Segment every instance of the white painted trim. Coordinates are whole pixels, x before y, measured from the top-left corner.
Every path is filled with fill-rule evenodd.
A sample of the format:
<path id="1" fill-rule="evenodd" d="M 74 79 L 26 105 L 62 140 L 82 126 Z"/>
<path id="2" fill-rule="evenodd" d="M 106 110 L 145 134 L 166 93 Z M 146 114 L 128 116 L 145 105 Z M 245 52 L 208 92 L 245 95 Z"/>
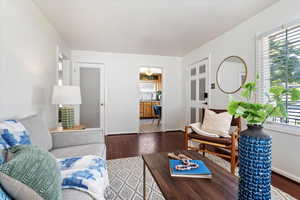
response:
<path id="1" fill-rule="evenodd" d="M 292 180 L 298 183 L 300 183 L 300 177 L 298 177 L 283 170 L 275 167 L 272 167 L 272 171 L 273 171 Z"/>
<path id="2" fill-rule="evenodd" d="M 122 131 L 118 132 L 108 132 L 104 135 L 114 135 L 129 134 L 140 134 L 138 132 L 134 131 Z"/>
<path id="3" fill-rule="evenodd" d="M 108 135 L 117 135 L 121 134 L 119 135 L 124 134 L 139 134 L 139 132 L 133 131 L 120 131 L 118 132 L 109 132 L 105 134 Z M 181 131 L 185 131 L 181 128 L 177 128 L 179 129 L 167 129 L 164 131 L 160 131 L 163 132 L 168 132 Z"/>
<path id="4" fill-rule="evenodd" d="M 187 66 L 186 65 L 185 71 L 185 75 L 187 78 L 185 79 L 186 83 L 185 83 L 187 90 L 186 90 L 187 92 L 185 100 L 186 101 L 185 106 L 185 114 L 186 118 L 185 121 L 185 125 L 189 124 L 190 120 L 190 110 L 191 106 L 190 95 L 190 87 L 191 77 L 190 72 L 191 66 L 200 62 L 207 60 L 208 65 L 206 69 L 207 88 L 208 96 L 207 107 L 210 108 L 211 108 L 212 103 L 211 96 L 211 84 L 212 80 L 211 75 L 211 60 L 212 56 L 210 52 L 208 55 L 196 60 Z"/>
<path id="5" fill-rule="evenodd" d="M 101 105 L 103 102 L 104 106 L 100 106 L 100 124 L 103 126 L 99 128 L 99 129 L 106 133 L 107 121 L 106 123 L 107 111 L 107 105 L 106 107 L 107 98 L 106 85 L 107 87 L 106 80 L 106 74 L 105 65 L 102 63 L 91 62 L 87 62 L 75 61 L 73 67 L 72 71 L 73 73 L 72 78 L 72 82 L 73 86 L 74 84 L 76 85 L 80 84 L 80 80 L 74 80 L 74 75 L 76 74 L 78 75 L 80 69 L 78 68 L 98 68 L 100 71 L 100 82 L 101 80 L 100 87 L 101 91 L 100 92 L 100 101 Z M 78 112 L 74 115 L 77 115 L 77 119 L 79 119 L 79 114 Z"/>
<path id="6" fill-rule="evenodd" d="M 211 91 L 212 90 L 211 87 L 212 81 L 211 74 L 212 76 L 211 69 L 211 60 L 212 56 L 211 53 L 209 53 L 207 58 L 208 60 L 208 108 L 211 108 L 212 103 L 212 99 L 211 96 L 212 98 Z"/>
<path id="7" fill-rule="evenodd" d="M 171 132 L 180 131 L 184 131 L 184 129 L 183 128 L 180 128 L 176 129 L 166 129 L 165 132 Z"/>
<path id="8" fill-rule="evenodd" d="M 268 122 L 264 125 L 264 129 L 273 131 L 274 132 L 280 134 L 286 134 L 294 136 L 296 136 L 300 137 L 300 128 L 299 126 L 295 126 L 291 125 L 276 123 L 272 122 Z"/>
<path id="9" fill-rule="evenodd" d="M 166 108 L 165 101 L 164 102 L 165 96 L 165 88 L 166 80 L 165 76 L 164 67 L 163 66 L 151 65 L 147 64 L 149 65 L 141 64 L 143 65 L 139 65 L 138 76 L 138 85 L 140 81 L 140 69 L 144 67 L 156 68 L 161 69 L 162 88 L 162 95 L 160 103 L 162 107 L 162 111 L 161 128 L 161 132 L 166 132 L 165 126 L 166 112 L 165 113 Z M 138 93 L 138 111 L 141 111 L 140 110 L 139 106 L 140 100 L 140 98 L 139 93 L 140 95 L 139 87 L 137 87 Z M 139 115 L 140 113 L 138 112 L 138 121 L 139 121 L 137 129 L 139 133 L 140 125 L 140 119 Z"/>
<path id="10" fill-rule="evenodd" d="M 277 31 L 279 31 L 285 28 L 290 27 L 295 25 L 299 25 L 300 23 L 300 19 L 295 19 L 297 20 L 294 20 L 291 22 L 283 24 L 281 24 L 267 31 L 261 33 L 257 33 L 256 36 L 257 37 L 264 37 Z"/>
<path id="11" fill-rule="evenodd" d="M 91 133 L 97 132 L 101 132 L 102 134 L 103 130 L 99 128 L 85 128 L 87 129 L 73 130 L 64 130 L 60 131 L 56 130 L 54 131 L 50 131 L 52 135 L 53 134 L 61 133 L 70 132 L 80 132 L 88 134 L 88 133 L 93 132 Z"/>

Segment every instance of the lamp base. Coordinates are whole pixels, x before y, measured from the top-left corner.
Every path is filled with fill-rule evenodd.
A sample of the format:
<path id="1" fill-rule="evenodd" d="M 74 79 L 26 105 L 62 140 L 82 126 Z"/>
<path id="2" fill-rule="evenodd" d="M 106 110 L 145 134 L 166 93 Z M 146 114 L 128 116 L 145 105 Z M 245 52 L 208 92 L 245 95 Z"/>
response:
<path id="1" fill-rule="evenodd" d="M 74 108 L 72 107 L 61 107 L 60 109 L 59 107 L 61 118 L 62 127 L 65 129 L 69 129 L 74 127 L 75 126 L 74 113 Z"/>

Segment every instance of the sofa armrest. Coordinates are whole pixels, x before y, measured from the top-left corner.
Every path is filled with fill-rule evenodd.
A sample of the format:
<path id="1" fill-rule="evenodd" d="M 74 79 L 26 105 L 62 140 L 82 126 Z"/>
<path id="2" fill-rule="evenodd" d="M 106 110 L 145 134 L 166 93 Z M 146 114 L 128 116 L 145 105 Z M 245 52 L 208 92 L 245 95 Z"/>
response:
<path id="1" fill-rule="evenodd" d="M 102 143 L 103 145 L 105 142 L 104 134 L 100 130 L 96 130 L 90 129 L 92 130 L 85 129 L 87 130 L 74 131 L 54 132 L 52 133 L 53 149 L 61 148 L 65 147 L 81 145 Z"/>

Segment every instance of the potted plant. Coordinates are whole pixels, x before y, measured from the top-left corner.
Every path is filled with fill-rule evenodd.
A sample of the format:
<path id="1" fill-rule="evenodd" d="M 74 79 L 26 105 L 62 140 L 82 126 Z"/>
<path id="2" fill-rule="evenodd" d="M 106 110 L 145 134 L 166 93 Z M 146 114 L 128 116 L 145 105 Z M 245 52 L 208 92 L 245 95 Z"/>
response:
<path id="1" fill-rule="evenodd" d="M 241 95 L 247 101 L 237 101 L 231 100 L 228 106 L 228 112 L 235 117 L 241 117 L 246 120 L 248 128 L 241 132 L 239 140 L 239 199 L 247 200 L 248 199 L 271 199 L 271 147 L 272 141 L 270 136 L 263 130 L 263 126 L 269 117 L 278 117 L 285 120 L 288 116 L 285 106 L 285 102 L 283 100 L 284 96 L 288 96 L 292 102 L 300 99 L 300 91 L 294 88 L 286 89 L 282 86 L 278 85 L 271 87 L 266 95 L 268 98 L 268 103 L 257 103 L 251 102 L 252 97 L 257 89 L 256 86 L 256 82 L 249 82 L 244 85 Z"/>

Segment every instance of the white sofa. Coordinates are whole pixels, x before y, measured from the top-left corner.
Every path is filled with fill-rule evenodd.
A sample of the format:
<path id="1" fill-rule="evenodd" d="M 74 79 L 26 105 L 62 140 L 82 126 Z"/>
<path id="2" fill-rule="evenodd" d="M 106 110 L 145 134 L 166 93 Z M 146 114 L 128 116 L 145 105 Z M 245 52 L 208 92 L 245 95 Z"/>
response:
<path id="1" fill-rule="evenodd" d="M 57 158 L 61 158 L 78 156 L 91 155 L 98 155 L 105 159 L 106 159 L 106 148 L 104 136 L 100 131 L 91 130 L 83 131 L 69 131 L 67 132 L 50 134 L 49 130 L 38 115 L 34 115 L 19 120 L 25 127 L 30 134 L 30 137 L 33 144 L 50 152 Z M 86 193 L 77 190 L 71 189 L 63 189 L 63 200 L 93 200 L 93 198 Z"/>

